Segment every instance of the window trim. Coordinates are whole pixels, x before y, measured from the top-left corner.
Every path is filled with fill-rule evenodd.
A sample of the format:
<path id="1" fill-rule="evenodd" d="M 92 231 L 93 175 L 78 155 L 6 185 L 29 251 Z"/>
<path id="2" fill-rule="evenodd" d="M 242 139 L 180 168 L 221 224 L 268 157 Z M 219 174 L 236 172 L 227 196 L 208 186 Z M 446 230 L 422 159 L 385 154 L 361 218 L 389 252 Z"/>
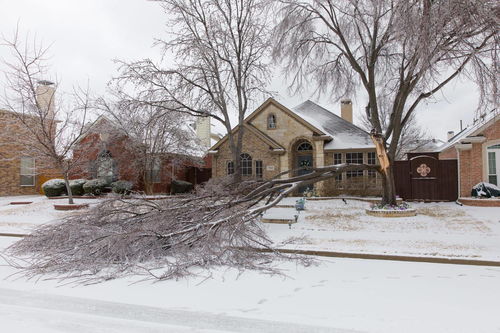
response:
<path id="1" fill-rule="evenodd" d="M 20 167 L 19 174 L 20 176 L 19 183 L 21 187 L 32 187 L 36 186 L 36 161 L 35 157 L 26 156 L 22 156 L 20 159 Z M 23 173 L 23 168 L 22 163 L 23 165 L 23 159 L 31 159 L 32 161 L 32 173 Z M 32 184 L 22 184 L 22 176 L 31 176 L 32 178 Z"/>
<path id="2" fill-rule="evenodd" d="M 226 174 L 227 176 L 232 175 L 233 175 L 235 171 L 234 168 L 234 162 L 232 160 L 228 160 L 227 162 L 226 160 Z"/>
<path id="3" fill-rule="evenodd" d="M 263 161 L 261 160 L 255 160 L 255 174 L 256 178 L 261 179 L 263 178 L 263 169 L 264 171 L 263 165 Z"/>
<path id="4" fill-rule="evenodd" d="M 253 159 L 251 155 L 247 153 L 243 153 L 241 154 L 240 155 L 240 174 L 243 176 L 251 177 L 253 174 Z"/>
<path id="5" fill-rule="evenodd" d="M 267 120 L 267 129 L 272 130 L 276 129 L 277 127 L 277 123 L 275 114 L 272 113 L 268 115 Z M 273 126 L 270 125 L 272 124 Z"/>

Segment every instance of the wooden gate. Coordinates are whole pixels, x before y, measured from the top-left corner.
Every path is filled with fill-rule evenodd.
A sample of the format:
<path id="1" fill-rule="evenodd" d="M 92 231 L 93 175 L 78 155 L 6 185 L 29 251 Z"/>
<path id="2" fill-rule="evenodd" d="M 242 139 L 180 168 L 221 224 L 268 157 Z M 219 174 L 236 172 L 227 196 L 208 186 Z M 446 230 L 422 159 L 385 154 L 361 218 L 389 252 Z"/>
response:
<path id="1" fill-rule="evenodd" d="M 439 160 L 437 152 L 427 154 L 409 154 L 407 161 L 396 161 L 394 165 L 394 171 L 397 195 L 406 200 L 445 201 L 455 201 L 458 197 L 458 175 L 457 160 Z"/>

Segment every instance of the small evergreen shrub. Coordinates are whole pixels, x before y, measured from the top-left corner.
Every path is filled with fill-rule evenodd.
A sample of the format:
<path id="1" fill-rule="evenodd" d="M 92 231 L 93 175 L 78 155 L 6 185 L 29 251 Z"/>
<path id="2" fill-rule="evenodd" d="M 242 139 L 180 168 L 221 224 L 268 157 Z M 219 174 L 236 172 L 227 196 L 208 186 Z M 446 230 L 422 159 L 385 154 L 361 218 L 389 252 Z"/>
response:
<path id="1" fill-rule="evenodd" d="M 180 180 L 172 180 L 171 185 L 171 192 L 172 194 L 176 194 L 187 193 L 193 190 L 193 184 L 189 182 Z"/>
<path id="2" fill-rule="evenodd" d="M 99 195 L 103 193 L 104 189 L 107 185 L 106 181 L 102 179 L 91 179 L 93 180 L 89 180 L 83 185 L 83 189 L 85 193 L 86 194 Z"/>
<path id="3" fill-rule="evenodd" d="M 111 183 L 112 191 L 115 193 L 125 195 L 130 194 L 131 191 L 133 186 L 133 183 L 128 181 L 122 180 L 121 180 Z"/>
<path id="4" fill-rule="evenodd" d="M 84 179 L 73 179 L 75 180 L 70 180 L 69 183 L 72 194 L 73 195 L 80 196 L 84 194 L 85 193 L 83 187 L 83 185 L 88 181 Z"/>
<path id="5" fill-rule="evenodd" d="M 66 194 L 66 190 L 65 181 L 62 179 L 51 179 L 42 184 L 42 188 L 44 192 L 44 194 L 48 197 L 53 197 L 60 196 L 64 194 Z"/>

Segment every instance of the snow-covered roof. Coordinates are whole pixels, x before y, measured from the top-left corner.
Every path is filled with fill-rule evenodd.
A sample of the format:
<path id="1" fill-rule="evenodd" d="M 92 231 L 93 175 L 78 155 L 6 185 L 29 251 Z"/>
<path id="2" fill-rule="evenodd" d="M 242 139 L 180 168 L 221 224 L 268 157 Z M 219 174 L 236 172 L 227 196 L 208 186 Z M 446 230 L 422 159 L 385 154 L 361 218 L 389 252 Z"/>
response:
<path id="1" fill-rule="evenodd" d="M 471 126 L 463 130 L 453 137 L 446 143 L 440 147 L 438 151 L 442 152 L 460 143 L 467 142 L 468 140 L 472 140 L 480 134 L 482 130 L 500 119 L 500 115 L 497 110 L 493 110 L 487 114 Z"/>
<path id="2" fill-rule="evenodd" d="M 324 144 L 324 150 L 351 149 L 375 148 L 375 147 L 368 132 L 345 120 L 326 109 L 309 100 L 307 101 L 291 109 L 289 109 L 304 120 L 322 131 L 327 135 L 332 137 L 334 139 Z"/>
<path id="3" fill-rule="evenodd" d="M 446 142 L 439 139 L 425 139 L 423 140 L 415 140 L 411 142 L 409 142 L 408 147 L 409 148 L 404 151 L 407 152 L 414 153 L 433 152 L 437 152 L 441 151 L 441 148 Z"/>

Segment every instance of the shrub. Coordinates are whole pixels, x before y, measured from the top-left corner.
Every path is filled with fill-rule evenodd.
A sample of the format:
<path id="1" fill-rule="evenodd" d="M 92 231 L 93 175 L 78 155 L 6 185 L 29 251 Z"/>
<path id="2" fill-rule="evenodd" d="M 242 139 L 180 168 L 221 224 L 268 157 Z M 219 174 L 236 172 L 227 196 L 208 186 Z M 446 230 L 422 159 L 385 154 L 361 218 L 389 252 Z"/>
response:
<path id="1" fill-rule="evenodd" d="M 44 192 L 44 194 L 48 197 L 53 197 L 60 196 L 66 193 L 66 189 L 65 182 L 63 179 L 51 179 L 42 184 L 42 188 Z"/>
<path id="2" fill-rule="evenodd" d="M 193 184 L 189 182 L 180 180 L 172 180 L 171 185 L 171 193 L 174 194 L 186 193 L 190 192 L 193 188 Z"/>
<path id="3" fill-rule="evenodd" d="M 70 180 L 69 183 L 72 194 L 75 195 L 80 196 L 84 194 L 84 192 L 83 185 L 88 181 L 84 179 L 76 179 L 74 180 Z"/>
<path id="4" fill-rule="evenodd" d="M 103 191 L 106 186 L 107 186 L 107 182 L 105 180 L 101 179 L 93 179 L 88 181 L 83 185 L 83 189 L 85 193 L 85 194 L 100 195 Z"/>
<path id="5" fill-rule="evenodd" d="M 133 183 L 128 181 L 122 180 L 121 180 L 111 183 L 112 190 L 114 193 L 123 194 L 130 194 L 131 191 L 133 186 Z"/>

